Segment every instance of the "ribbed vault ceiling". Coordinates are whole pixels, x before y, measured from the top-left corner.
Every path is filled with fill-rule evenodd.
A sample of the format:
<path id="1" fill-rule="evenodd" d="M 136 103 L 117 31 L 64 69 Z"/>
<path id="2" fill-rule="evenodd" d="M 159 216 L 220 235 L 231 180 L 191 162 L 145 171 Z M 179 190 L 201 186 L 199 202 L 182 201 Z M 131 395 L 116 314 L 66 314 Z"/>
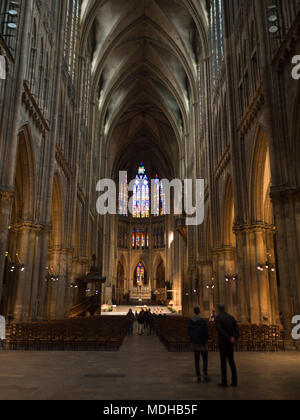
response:
<path id="1" fill-rule="evenodd" d="M 141 157 L 146 162 L 146 153 L 153 156 L 155 169 L 160 171 L 163 176 L 173 176 L 175 171 L 168 171 L 171 163 L 174 168 L 179 166 L 181 138 L 186 129 L 197 86 L 197 74 L 201 58 L 205 55 L 207 19 L 204 9 L 205 0 L 84 0 L 82 15 L 82 44 L 84 49 L 89 49 L 93 65 L 93 88 L 95 96 L 100 94 L 99 115 L 107 147 L 106 152 L 111 158 L 110 170 L 129 169 L 136 166 Z"/>

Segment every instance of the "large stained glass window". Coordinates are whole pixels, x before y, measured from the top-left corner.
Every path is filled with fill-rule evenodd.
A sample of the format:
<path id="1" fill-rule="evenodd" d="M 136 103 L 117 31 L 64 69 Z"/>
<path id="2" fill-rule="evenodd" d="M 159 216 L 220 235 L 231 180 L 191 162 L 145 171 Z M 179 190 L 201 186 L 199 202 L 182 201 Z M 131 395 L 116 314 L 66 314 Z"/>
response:
<path id="1" fill-rule="evenodd" d="M 154 182 L 151 182 L 152 186 L 152 190 L 150 190 L 150 183 L 144 165 L 141 163 L 134 181 L 134 185 L 132 201 L 132 216 L 135 218 L 150 218 L 150 207 L 151 211 L 151 214 L 156 217 L 166 215 L 166 196 L 163 185 L 157 173 L 154 179 Z M 119 215 L 124 216 L 128 216 L 129 190 L 127 177 L 124 182 L 120 183 L 118 205 Z M 150 192 L 151 194 L 153 199 L 150 199 Z M 151 202 L 152 202 L 153 209 L 151 207 Z M 145 242 L 147 239 L 145 236 Z"/>
<path id="2" fill-rule="evenodd" d="M 150 214 L 150 192 L 149 183 L 145 168 L 142 163 L 139 168 L 138 173 L 136 177 L 134 189 L 133 194 L 133 218 L 149 218 Z"/>
<path id="3" fill-rule="evenodd" d="M 144 285 L 145 275 L 145 270 L 144 266 L 141 262 L 137 265 L 136 272 L 136 282 L 138 286 L 142 286 Z"/>

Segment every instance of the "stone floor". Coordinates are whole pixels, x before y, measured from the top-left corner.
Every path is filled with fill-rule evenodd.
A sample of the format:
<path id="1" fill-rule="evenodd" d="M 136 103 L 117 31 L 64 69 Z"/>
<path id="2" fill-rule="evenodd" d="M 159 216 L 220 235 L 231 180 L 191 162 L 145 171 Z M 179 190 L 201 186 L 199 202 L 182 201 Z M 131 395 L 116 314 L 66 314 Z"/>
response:
<path id="1" fill-rule="evenodd" d="M 71 400 L 112 400 L 116 399 L 135 400 L 169 399 L 174 400 L 251 399 L 300 399 L 300 353 L 292 352 L 273 354 L 245 353 L 237 354 L 240 379 L 240 387 L 236 389 L 220 389 L 216 386 L 219 380 L 219 362 L 217 354 L 210 354 L 210 369 L 211 383 L 198 385 L 194 382 L 192 354 L 168 353 L 156 337 L 136 337 L 127 338 L 119 353 L 82 352 L 0 352 L 0 400 L 39 400 L 43 399 L 54 400 L 66 399 Z"/>

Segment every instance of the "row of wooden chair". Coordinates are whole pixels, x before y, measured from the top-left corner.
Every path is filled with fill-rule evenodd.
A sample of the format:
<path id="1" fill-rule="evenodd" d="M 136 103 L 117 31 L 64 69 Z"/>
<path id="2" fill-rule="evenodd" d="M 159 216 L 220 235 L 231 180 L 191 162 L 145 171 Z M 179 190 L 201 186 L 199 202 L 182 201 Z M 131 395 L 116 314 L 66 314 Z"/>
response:
<path id="1" fill-rule="evenodd" d="M 258 351 L 274 351 L 285 350 L 284 337 L 279 327 L 278 326 L 254 325 L 239 325 L 240 337 L 235 346 L 236 351 L 244 352 L 245 351 L 251 352 Z M 188 327 L 189 319 L 182 317 L 171 317 L 167 319 L 162 319 L 157 321 L 157 333 L 163 344 L 167 347 L 168 351 L 181 352 L 193 351 L 193 347 L 188 332 Z M 218 351 L 218 334 L 215 323 L 208 322 L 209 332 L 208 347 L 210 351 Z"/>
<path id="2" fill-rule="evenodd" d="M 129 327 L 129 321 L 124 317 L 112 317 L 106 317 L 86 318 L 76 318 L 71 320 L 55 321 L 35 323 L 21 323 L 8 325 L 5 348 L 9 350 L 34 350 L 39 351 L 43 350 L 48 351 L 52 350 L 61 351 L 90 351 L 94 350 L 111 351 L 117 351 L 122 344 Z"/>

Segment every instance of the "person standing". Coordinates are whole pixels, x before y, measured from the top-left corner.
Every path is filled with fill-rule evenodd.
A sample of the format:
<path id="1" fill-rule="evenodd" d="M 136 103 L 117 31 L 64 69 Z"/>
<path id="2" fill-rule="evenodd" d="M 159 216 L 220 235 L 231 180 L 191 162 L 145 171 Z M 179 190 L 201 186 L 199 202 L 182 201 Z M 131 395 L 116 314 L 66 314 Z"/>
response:
<path id="1" fill-rule="evenodd" d="M 143 335 L 144 331 L 145 318 L 145 314 L 143 310 L 142 310 L 138 316 L 138 335 Z"/>
<path id="2" fill-rule="evenodd" d="M 155 327 L 156 323 L 154 314 L 150 313 L 149 324 L 149 335 L 155 334 Z"/>
<path id="3" fill-rule="evenodd" d="M 236 321 L 233 316 L 226 313 L 224 305 L 218 305 L 217 310 L 216 326 L 219 336 L 219 346 L 221 362 L 222 381 L 219 386 L 222 387 L 228 387 L 227 374 L 227 360 L 230 366 L 232 375 L 232 386 L 236 387 L 238 384 L 237 368 L 234 359 L 234 346 L 239 337 L 239 329 Z"/>
<path id="4" fill-rule="evenodd" d="M 195 367 L 198 383 L 201 383 L 200 356 L 201 354 L 203 361 L 203 366 L 204 380 L 207 384 L 208 380 L 208 327 L 206 322 L 200 315 L 200 308 L 195 306 L 194 311 L 194 317 L 192 317 L 189 324 L 188 333 L 190 337 L 193 344 L 194 349 Z"/>
<path id="5" fill-rule="evenodd" d="M 130 323 L 129 326 L 128 334 L 129 336 L 133 336 L 134 325 L 135 317 L 133 313 L 132 309 L 130 309 L 127 315 L 127 319 L 128 319 Z"/>
<path id="6" fill-rule="evenodd" d="M 145 313 L 145 317 L 144 332 L 148 334 L 149 336 L 149 322 L 151 314 L 150 314 L 149 310 L 146 310 Z"/>

